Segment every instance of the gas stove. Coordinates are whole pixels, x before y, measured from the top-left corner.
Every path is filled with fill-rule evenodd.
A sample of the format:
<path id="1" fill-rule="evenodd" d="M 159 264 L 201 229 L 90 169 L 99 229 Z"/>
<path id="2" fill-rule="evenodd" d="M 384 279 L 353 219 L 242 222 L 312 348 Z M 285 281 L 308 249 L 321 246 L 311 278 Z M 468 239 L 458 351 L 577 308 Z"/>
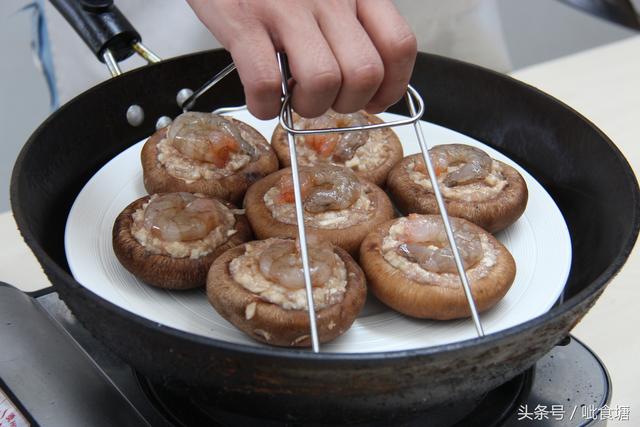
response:
<path id="1" fill-rule="evenodd" d="M 257 419 L 211 407 L 195 398 L 188 398 L 155 384 L 124 363 L 90 335 L 78 322 L 52 288 L 28 295 L 8 285 L 0 284 L 0 427 L 43 426 L 199 426 L 203 425 L 226 426 L 278 426 L 287 424 L 281 421 Z M 575 338 L 569 337 L 554 348 L 526 372 L 479 398 L 454 403 L 392 420 L 372 420 L 363 425 L 394 425 L 440 427 L 451 426 L 605 426 L 611 412 L 605 414 L 611 395 L 611 383 L 605 367 L 591 350 Z"/>

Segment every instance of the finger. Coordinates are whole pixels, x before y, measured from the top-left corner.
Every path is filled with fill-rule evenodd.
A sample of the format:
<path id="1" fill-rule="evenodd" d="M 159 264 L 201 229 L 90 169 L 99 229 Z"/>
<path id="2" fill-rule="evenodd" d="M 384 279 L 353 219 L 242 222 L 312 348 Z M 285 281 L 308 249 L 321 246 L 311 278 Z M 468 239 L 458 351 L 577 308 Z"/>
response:
<path id="1" fill-rule="evenodd" d="M 366 107 L 369 112 L 380 112 L 399 100 L 405 92 L 413 69 L 417 52 L 417 43 L 416 38 L 409 26 L 390 0 L 358 0 L 357 5 L 358 17 L 381 57 L 384 67 L 384 78 L 377 92 Z"/>
<path id="2" fill-rule="evenodd" d="M 325 1 L 320 4 L 317 14 L 320 28 L 338 62 L 342 77 L 342 84 L 333 105 L 335 112 L 348 113 L 362 109 L 371 99 L 378 90 L 384 76 L 384 68 L 382 60 L 371 40 L 357 18 L 355 8 L 350 8 L 348 3 Z"/>
<path id="3" fill-rule="evenodd" d="M 287 54 L 291 75 L 295 81 L 292 96 L 292 104 L 297 113 L 305 117 L 315 117 L 321 115 L 332 106 L 340 88 L 341 80 L 340 68 L 314 17 L 309 10 L 301 7 L 292 7 L 276 18 L 280 22 L 271 29 L 276 32 L 278 39 Z"/>
<path id="4" fill-rule="evenodd" d="M 245 97 L 249 111 L 255 116 L 261 119 L 269 119 L 275 117 L 279 113 L 281 88 L 279 71 L 275 55 L 275 50 L 270 35 L 260 19 L 260 11 L 257 7 L 249 11 L 229 6 L 225 7 L 210 0 L 188 0 L 198 17 L 219 41 L 231 54 L 244 87 Z"/>
<path id="5" fill-rule="evenodd" d="M 230 43 L 229 49 L 243 85 L 248 109 L 256 117 L 260 119 L 270 119 L 276 117 L 280 111 L 281 93 L 281 80 L 274 47 L 269 35 L 264 27 L 256 25 L 246 29 L 243 35 Z"/>

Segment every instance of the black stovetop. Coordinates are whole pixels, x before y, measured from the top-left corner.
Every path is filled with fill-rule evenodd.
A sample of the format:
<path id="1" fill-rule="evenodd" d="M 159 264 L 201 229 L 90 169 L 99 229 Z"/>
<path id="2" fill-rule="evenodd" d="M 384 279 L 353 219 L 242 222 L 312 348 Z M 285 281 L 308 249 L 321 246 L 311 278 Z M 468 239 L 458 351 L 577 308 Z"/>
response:
<path id="1" fill-rule="evenodd" d="M 101 345 L 79 324 L 54 291 L 46 290 L 34 298 L 5 285 L 0 287 L 0 411 L 0 426 L 4 426 L 2 416 L 14 413 L 32 425 L 53 426 L 132 426 L 145 425 L 158 426 L 243 425 L 278 426 L 284 424 L 275 420 L 260 420 L 200 404 L 197 399 L 188 398 L 156 385 L 136 372 Z M 361 425 L 456 426 L 601 426 L 606 425 L 606 420 L 599 419 L 598 409 L 609 403 L 611 392 L 609 377 L 602 363 L 585 345 L 572 337 L 555 347 L 530 370 L 472 402 L 460 402 L 394 420 L 373 420 Z"/>

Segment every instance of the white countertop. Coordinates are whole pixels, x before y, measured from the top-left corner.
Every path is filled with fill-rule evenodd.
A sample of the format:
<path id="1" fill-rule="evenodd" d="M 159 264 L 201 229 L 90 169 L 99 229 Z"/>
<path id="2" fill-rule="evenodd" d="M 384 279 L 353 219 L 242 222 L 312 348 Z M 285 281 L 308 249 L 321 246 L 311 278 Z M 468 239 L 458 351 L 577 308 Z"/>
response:
<path id="1" fill-rule="evenodd" d="M 517 71 L 511 75 L 556 97 L 579 111 L 603 130 L 623 152 L 635 171 L 640 171 L 640 37 L 635 37 L 623 41 Z M 636 246 L 624 268 L 608 287 L 595 306 L 572 332 L 593 349 L 604 362 L 611 374 L 614 392 L 612 406 L 628 406 L 631 410 L 629 426 L 640 422 L 640 365 L 637 360 L 640 354 L 640 341 L 635 327 L 640 324 L 640 289 L 633 281 L 640 276 L 640 259 Z M 14 285 L 26 291 L 36 290 L 50 285 L 39 265 L 18 234 L 11 212 L 0 214 L 0 280 Z"/>
<path id="2" fill-rule="evenodd" d="M 628 160 L 637 176 L 640 169 L 640 36 L 514 72 L 512 76 L 539 88 L 571 106 L 589 119 L 611 138 Z M 640 275 L 640 254 L 636 245 L 623 269 L 608 286 L 601 298 L 574 330 L 573 334 L 590 346 L 605 364 L 612 378 L 613 388 L 612 408 L 617 405 L 630 407 L 630 421 L 625 425 L 640 425 L 640 339 L 636 329 L 640 324 L 640 289 L 638 282 Z M 611 419 L 610 425 L 616 423 Z"/>

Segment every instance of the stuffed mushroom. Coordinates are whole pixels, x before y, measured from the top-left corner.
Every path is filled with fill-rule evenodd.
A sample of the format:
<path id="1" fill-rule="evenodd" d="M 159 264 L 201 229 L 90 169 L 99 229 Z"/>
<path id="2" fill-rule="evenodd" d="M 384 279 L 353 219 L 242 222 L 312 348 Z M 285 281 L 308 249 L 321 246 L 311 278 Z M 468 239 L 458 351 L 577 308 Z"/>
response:
<path id="1" fill-rule="evenodd" d="M 291 239 L 272 238 L 267 240 L 250 242 L 231 249 L 220 256 L 212 265 L 207 278 L 207 291 L 208 299 L 218 313 L 252 338 L 268 344 L 280 346 L 310 347 L 310 330 L 306 294 L 301 259 L 297 242 Z M 366 286 L 363 272 L 353 259 L 342 249 L 325 242 L 309 242 L 308 247 L 316 322 L 320 342 L 327 342 L 344 333 L 351 325 L 363 307 L 366 297 Z"/>
<path id="2" fill-rule="evenodd" d="M 118 215 L 113 228 L 113 249 L 120 263 L 132 274 L 148 284 L 165 289 L 187 289 L 205 285 L 208 270 L 215 258 L 228 249 L 251 239 L 252 235 L 247 219 L 228 202 L 218 200 L 198 194 L 184 193 L 166 193 L 143 197 L 131 203 Z"/>
<path id="3" fill-rule="evenodd" d="M 240 203 L 249 185 L 279 168 L 275 153 L 264 137 L 257 131 L 245 123 L 232 118 L 209 113 L 189 112 L 178 116 L 168 128 L 163 128 L 150 137 L 143 147 L 141 155 L 144 177 L 144 185 L 149 194 L 164 192 L 195 192 L 230 201 L 234 203 Z"/>
<path id="4" fill-rule="evenodd" d="M 390 200 L 382 190 L 373 184 L 358 178 L 350 169 L 329 165 L 312 167 L 301 167 L 299 172 L 306 230 L 308 235 L 331 242 L 343 248 L 353 255 L 357 255 L 360 243 L 372 227 L 394 217 L 394 211 Z M 257 237 L 262 240 L 271 237 L 298 237 L 294 193 L 291 170 L 286 168 L 264 178 L 248 189 L 244 204 L 249 221 Z"/>
<path id="5" fill-rule="evenodd" d="M 320 164 L 332 164 L 349 167 L 359 176 L 378 185 L 383 186 L 392 167 L 403 158 L 402 146 L 396 134 L 389 128 L 370 131 L 301 135 L 295 137 L 298 160 L 300 165 L 307 166 L 312 166 Z M 300 129 L 337 128 L 379 123 L 383 122 L 379 118 L 363 111 L 349 114 L 341 114 L 329 111 L 320 117 L 308 119 L 295 115 L 294 120 L 295 128 Z M 287 166 L 291 163 L 286 131 L 279 125 L 275 130 L 271 140 L 272 144 L 282 165 Z"/>
<path id="6" fill-rule="evenodd" d="M 439 186 L 449 215 L 466 219 L 493 233 L 508 227 L 520 217 L 526 208 L 528 192 L 524 179 L 513 167 L 492 158 L 482 150 L 471 146 L 460 144 L 437 145 L 428 151 L 437 176 Z M 403 213 L 437 214 L 439 212 L 432 186 L 421 154 L 416 154 L 407 157 L 392 169 L 388 177 L 387 188 L 393 201 Z"/>
<path id="7" fill-rule="evenodd" d="M 463 290 L 441 218 L 435 215 L 413 215 L 390 221 L 378 227 L 367 236 L 360 249 L 360 263 L 366 275 L 369 289 L 384 303 L 395 310 L 412 317 L 443 320 L 469 317 L 471 313 Z M 454 234 L 478 311 L 484 311 L 494 306 L 507 292 L 514 280 L 516 271 L 515 261 L 507 249 L 489 233 L 464 219 L 451 218 Z"/>

